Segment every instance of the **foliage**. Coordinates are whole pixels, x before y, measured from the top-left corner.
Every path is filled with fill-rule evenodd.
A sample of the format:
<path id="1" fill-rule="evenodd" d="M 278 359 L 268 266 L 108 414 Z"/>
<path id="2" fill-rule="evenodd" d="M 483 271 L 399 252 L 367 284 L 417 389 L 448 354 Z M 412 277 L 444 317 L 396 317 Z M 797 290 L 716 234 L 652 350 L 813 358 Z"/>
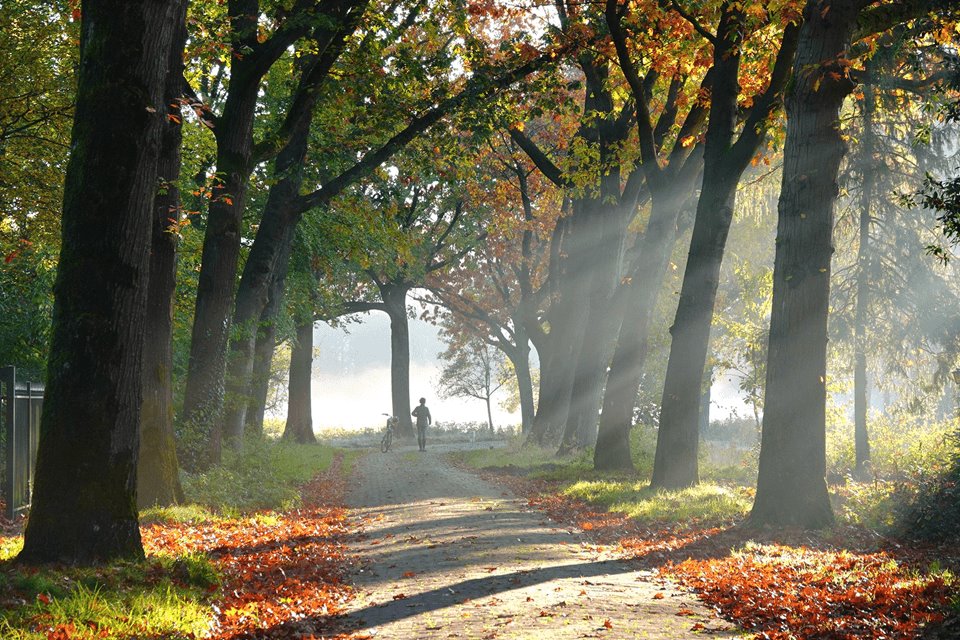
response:
<path id="1" fill-rule="evenodd" d="M 342 583 L 346 566 L 343 538 L 349 528 L 340 504 L 343 498 L 347 471 L 341 458 L 319 455 L 326 470 L 301 487 L 302 509 L 289 513 L 268 512 L 236 518 L 214 517 L 196 506 L 147 512 L 141 532 L 148 555 L 145 563 L 116 562 L 95 568 L 53 567 L 37 569 L 15 566 L 10 560 L 22 547 L 21 537 L 0 538 L 0 636 L 14 640 L 93 640 L 97 638 L 157 638 L 225 640 L 238 637 L 289 638 L 307 616 L 322 630 L 326 621 L 340 613 L 351 591 Z M 318 457 L 316 446 L 302 446 L 278 458 L 285 480 L 303 480 L 305 460 Z"/>
<path id="2" fill-rule="evenodd" d="M 886 554 L 856 554 L 845 551 L 822 551 L 777 545 L 747 544 L 743 549 L 732 551 L 729 556 L 710 560 L 687 560 L 665 571 L 695 590 L 704 600 L 760 637 L 775 640 L 791 640 L 795 638 L 839 639 L 844 638 L 914 638 L 925 623 L 941 621 L 942 611 L 949 601 L 952 579 L 949 575 L 917 575 Z"/>
<path id="3" fill-rule="evenodd" d="M 447 398 L 456 397 L 465 397 L 483 400 L 489 408 L 492 395 L 503 386 L 504 370 L 504 355 L 492 346 L 478 340 L 471 340 L 465 346 L 451 345 L 441 356 L 445 363 L 437 383 L 441 397 Z"/>
<path id="4" fill-rule="evenodd" d="M 907 481 L 916 482 L 939 475 L 945 471 L 958 454 L 957 444 L 953 436 L 959 426 L 957 420 L 931 422 L 923 416 L 912 416 L 905 414 L 875 415 L 870 422 L 871 440 L 871 472 L 874 477 L 885 480 L 901 482 Z M 840 415 L 827 425 L 827 470 L 829 478 L 840 479 L 848 477 L 853 473 L 855 465 L 853 425 Z"/>
<path id="5" fill-rule="evenodd" d="M 41 382 L 45 379 L 50 327 L 53 307 L 53 285 L 55 277 L 56 259 L 49 246 L 37 245 L 24 239 L 0 264 L 0 366 L 11 365 L 18 368 L 18 378 L 27 381 Z M 0 236 L 4 222 L 0 220 Z"/>

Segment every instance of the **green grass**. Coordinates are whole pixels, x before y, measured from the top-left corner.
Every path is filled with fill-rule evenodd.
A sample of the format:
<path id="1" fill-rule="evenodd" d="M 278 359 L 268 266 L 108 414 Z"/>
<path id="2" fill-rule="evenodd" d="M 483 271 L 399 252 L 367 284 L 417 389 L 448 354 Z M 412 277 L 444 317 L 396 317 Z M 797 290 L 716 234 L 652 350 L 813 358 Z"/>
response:
<path id="1" fill-rule="evenodd" d="M 176 523 L 195 524 L 217 520 L 217 516 L 204 506 L 196 504 L 187 504 L 159 507 L 151 507 L 140 511 L 139 520 L 141 524 L 149 524 L 158 523 L 171 524 Z"/>
<path id="2" fill-rule="evenodd" d="M 634 473 L 597 472 L 593 470 L 592 450 L 563 458 L 557 457 L 554 449 L 546 449 L 514 443 L 508 448 L 458 452 L 452 455 L 466 465 L 478 469 L 505 470 L 528 477 L 558 482 L 558 491 L 562 494 L 630 517 L 643 523 L 658 523 L 707 524 L 724 522 L 748 513 L 752 502 L 752 490 L 731 481 L 739 478 L 727 478 L 730 470 L 711 469 L 708 474 L 711 480 L 696 487 L 680 491 L 653 490 L 649 488 L 649 474 L 652 467 L 652 452 L 655 440 L 646 429 L 636 429 L 632 441 L 633 458 L 638 470 Z"/>
<path id="3" fill-rule="evenodd" d="M 4 608 L 0 610 L 0 637 L 12 640 L 43 639 L 48 637 L 48 631 L 62 625 L 72 630 L 70 638 L 125 638 L 142 637 L 187 638 L 200 637 L 212 626 L 213 614 L 210 604 L 220 580 L 215 568 L 204 556 L 197 554 L 180 557 L 154 557 L 143 563 L 117 562 L 96 568 L 54 567 L 35 569 L 12 565 L 11 558 L 20 545 L 5 545 L 0 563 L 0 593 L 4 594 Z M 19 606 L 6 606 L 20 601 Z"/>
<path id="4" fill-rule="evenodd" d="M 225 452 L 222 464 L 203 473 L 184 475 L 183 486 L 188 502 L 224 515 L 235 515 L 260 510 L 289 510 L 300 505 L 299 485 L 306 483 L 317 474 L 329 468 L 338 452 L 335 448 L 320 444 L 302 445 L 280 441 L 262 440 L 248 440 L 241 452 Z M 357 452 L 343 452 L 344 473 L 349 473 Z M 178 514 L 157 514 L 157 517 L 179 517 Z"/>
<path id="5" fill-rule="evenodd" d="M 742 487 L 730 487 L 714 484 L 704 484 L 678 491 L 655 490 L 650 488 L 646 481 L 612 480 L 582 480 L 567 487 L 561 492 L 567 496 L 605 507 L 612 512 L 623 513 L 636 520 L 645 523 L 711 524 L 723 522 L 746 514 L 752 503 L 752 492 Z"/>
<path id="6" fill-rule="evenodd" d="M 45 639 L 48 632 L 63 624 L 69 638 L 203 638 L 213 621 L 212 600 L 221 581 L 216 568 L 202 552 L 179 556 L 156 555 L 141 563 L 117 562 L 94 568 L 56 566 L 37 569 L 17 566 L 12 561 L 22 547 L 22 537 L 0 538 L 0 638 L 14 640 Z M 170 507 L 154 507 L 140 512 L 141 523 L 198 523 L 214 521 L 253 510 L 281 510 L 299 504 L 299 486 L 330 467 L 339 451 L 325 445 L 302 445 L 271 441 L 247 443 L 243 453 L 226 453 L 224 464 L 205 473 L 185 477 L 185 488 L 190 504 Z M 342 473 L 349 474 L 359 453 L 343 451 Z M 277 523 L 276 514 L 258 512 L 252 517 L 259 523 Z"/>

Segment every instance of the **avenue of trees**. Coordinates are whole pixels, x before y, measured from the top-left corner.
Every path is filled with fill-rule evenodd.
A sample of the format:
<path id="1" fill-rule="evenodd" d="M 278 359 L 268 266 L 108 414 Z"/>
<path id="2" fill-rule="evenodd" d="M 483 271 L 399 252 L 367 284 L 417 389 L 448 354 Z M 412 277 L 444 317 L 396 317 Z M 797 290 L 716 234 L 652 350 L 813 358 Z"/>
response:
<path id="1" fill-rule="evenodd" d="M 277 346 L 290 344 L 286 439 L 313 441 L 310 391 L 314 322 L 339 322 L 356 313 L 381 312 L 390 318 L 392 405 L 402 435 L 410 435 L 409 328 L 416 300 L 449 340 L 445 393 L 485 399 L 512 375 L 525 442 L 564 451 L 591 449 L 597 470 L 632 471 L 631 432 L 640 425 L 657 429 L 652 486 L 670 490 L 698 484 L 702 425 L 709 420 L 709 387 L 717 371 L 736 371 L 760 432 L 759 469 L 751 525 L 822 527 L 834 521 L 826 485 L 827 408 L 832 384 L 852 380 L 857 472 L 869 476 L 869 394 L 894 378 L 900 395 L 941 395 L 960 356 L 960 294 L 949 258 L 958 233 L 959 6 L 948 0 L 606 0 L 594 2 L 504 3 L 494 0 L 83 0 L 79 3 L 12 0 L 0 8 L 0 190 L 0 364 L 16 364 L 47 383 L 34 495 L 20 561 L 85 563 L 141 555 L 137 507 L 182 501 L 179 472 L 203 473 L 262 431 Z"/>

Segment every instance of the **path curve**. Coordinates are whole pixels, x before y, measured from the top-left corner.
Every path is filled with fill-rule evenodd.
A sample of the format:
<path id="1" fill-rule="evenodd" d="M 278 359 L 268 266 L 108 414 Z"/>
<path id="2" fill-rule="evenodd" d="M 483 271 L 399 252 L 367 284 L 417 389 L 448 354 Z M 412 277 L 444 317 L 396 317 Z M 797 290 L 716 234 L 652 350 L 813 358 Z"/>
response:
<path id="1" fill-rule="evenodd" d="M 650 639 L 736 638 L 742 636 L 688 593 L 684 593 L 654 576 L 553 522 L 502 487 L 494 486 L 473 474 L 453 467 L 442 453 L 458 446 L 449 445 L 420 452 L 412 445 L 387 453 L 369 453 L 358 462 L 357 476 L 348 499 L 352 517 L 363 522 L 362 533 L 351 545 L 359 560 L 351 580 L 358 592 L 347 613 L 347 623 L 364 635 L 386 639 L 476 638 L 481 639 L 567 638 Z"/>

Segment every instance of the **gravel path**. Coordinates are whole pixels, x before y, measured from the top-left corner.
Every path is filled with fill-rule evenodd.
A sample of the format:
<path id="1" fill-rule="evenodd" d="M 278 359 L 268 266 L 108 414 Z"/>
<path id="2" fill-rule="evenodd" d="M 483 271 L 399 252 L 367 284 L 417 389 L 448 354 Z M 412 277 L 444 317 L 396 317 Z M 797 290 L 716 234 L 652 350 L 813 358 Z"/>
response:
<path id="1" fill-rule="evenodd" d="M 446 638 L 645 638 L 668 639 L 741 637 L 694 598 L 583 539 L 577 533 L 560 527 L 507 491 L 450 465 L 437 446 L 422 454 L 412 445 L 384 454 L 373 452 L 358 462 L 358 479 L 349 498 L 352 516 L 364 522 L 364 532 L 352 545 L 360 561 L 352 579 L 358 593 L 348 616 L 349 623 L 373 638 L 419 639 Z"/>

